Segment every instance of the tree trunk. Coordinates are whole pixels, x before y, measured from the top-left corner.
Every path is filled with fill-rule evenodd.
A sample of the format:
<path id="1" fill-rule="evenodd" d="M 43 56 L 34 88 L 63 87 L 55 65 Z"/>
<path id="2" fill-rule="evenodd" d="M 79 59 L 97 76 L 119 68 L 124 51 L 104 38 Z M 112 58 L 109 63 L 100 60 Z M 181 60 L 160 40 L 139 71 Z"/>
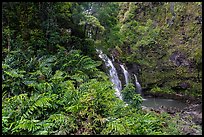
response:
<path id="1" fill-rule="evenodd" d="M 86 33 L 87 23 L 85 23 L 84 28 L 84 36 L 86 37 L 87 36 Z"/>
<path id="2" fill-rule="evenodd" d="M 95 33 L 95 41 L 97 38 L 98 32 L 98 28 L 97 26 Z"/>
<path id="3" fill-rule="evenodd" d="M 11 40 L 10 35 L 9 33 L 7 37 L 8 47 L 8 52 L 9 52 L 11 47 L 10 46 L 10 42 Z"/>

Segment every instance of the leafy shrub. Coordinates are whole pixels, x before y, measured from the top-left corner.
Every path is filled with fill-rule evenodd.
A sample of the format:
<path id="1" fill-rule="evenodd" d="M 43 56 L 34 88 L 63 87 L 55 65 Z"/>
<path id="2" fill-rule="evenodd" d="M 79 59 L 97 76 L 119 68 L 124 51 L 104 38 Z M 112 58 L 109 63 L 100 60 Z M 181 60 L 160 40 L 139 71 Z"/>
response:
<path id="1" fill-rule="evenodd" d="M 142 98 L 141 95 L 137 94 L 136 93 L 134 85 L 131 83 L 130 83 L 121 91 L 122 95 L 124 101 L 136 108 L 139 108 L 140 107 L 142 102 Z"/>
<path id="2" fill-rule="evenodd" d="M 79 51 L 72 51 L 68 52 L 65 50 L 60 49 L 59 54 L 55 55 L 45 55 L 35 61 L 35 68 L 32 72 L 20 71 L 18 69 L 25 69 L 24 64 L 20 64 L 17 70 L 13 68 L 17 66 L 10 66 L 5 60 L 3 63 L 3 91 L 4 95 L 2 112 L 3 118 L 2 124 L 3 128 L 3 134 L 19 134 L 21 135 L 28 134 L 98 134 L 103 126 L 105 117 L 111 112 L 112 105 L 116 104 L 119 99 L 114 96 L 114 90 L 111 83 L 108 78 L 104 73 L 99 71 L 96 67 L 100 65 L 100 62 L 96 62 L 89 57 L 81 55 Z M 60 54 L 63 52 L 69 54 L 66 59 Z M 56 64 L 59 68 L 54 68 Z M 13 60 L 14 62 L 18 62 L 18 60 Z M 9 55 L 9 59 L 13 55 Z M 13 94 L 15 90 L 17 93 Z M 115 102 L 110 104 L 109 102 Z"/>
<path id="3" fill-rule="evenodd" d="M 164 88 L 166 87 L 162 88 L 161 88 L 157 86 L 153 88 L 149 91 L 152 93 L 166 93 L 171 94 L 175 92 L 173 90 L 168 88 L 169 87 Z"/>

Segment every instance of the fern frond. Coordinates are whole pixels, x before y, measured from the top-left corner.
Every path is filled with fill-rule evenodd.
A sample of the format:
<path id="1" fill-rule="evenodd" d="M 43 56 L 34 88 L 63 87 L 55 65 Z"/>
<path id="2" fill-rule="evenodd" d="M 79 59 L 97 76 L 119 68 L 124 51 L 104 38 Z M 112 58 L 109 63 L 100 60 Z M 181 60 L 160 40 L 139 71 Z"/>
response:
<path id="1" fill-rule="evenodd" d="M 4 70 L 4 73 L 7 74 L 9 76 L 14 78 L 22 78 L 24 75 L 23 74 L 20 74 L 20 72 L 18 72 L 18 70 L 14 70 L 13 68 L 11 71 L 6 71 Z M 24 70 L 23 72 L 25 72 Z M 22 72 L 21 72 L 22 73 Z"/>
<path id="2" fill-rule="evenodd" d="M 89 78 L 88 75 L 81 71 L 77 71 L 74 75 L 73 74 L 71 78 L 77 81 L 78 82 L 83 82 L 87 80 Z"/>
<path id="3" fill-rule="evenodd" d="M 57 95 L 55 94 L 50 95 L 52 96 L 47 96 L 44 94 L 39 95 L 37 96 L 37 100 L 33 103 L 23 115 L 24 118 L 28 118 L 32 116 L 33 114 L 34 116 L 34 112 L 38 112 L 39 114 L 37 115 L 43 115 L 45 110 L 50 109 L 48 108 L 52 108 L 54 107 L 53 103 L 54 104 L 57 97 Z"/>
<path id="4" fill-rule="evenodd" d="M 21 120 L 20 121 L 17 125 L 18 126 L 16 126 L 12 129 L 12 133 L 14 133 L 18 131 L 18 132 L 21 131 L 27 131 L 29 134 L 29 132 L 32 133 L 40 129 L 42 127 L 38 124 L 36 123 L 39 123 L 39 120 L 31 120 L 27 119 L 23 119 Z"/>

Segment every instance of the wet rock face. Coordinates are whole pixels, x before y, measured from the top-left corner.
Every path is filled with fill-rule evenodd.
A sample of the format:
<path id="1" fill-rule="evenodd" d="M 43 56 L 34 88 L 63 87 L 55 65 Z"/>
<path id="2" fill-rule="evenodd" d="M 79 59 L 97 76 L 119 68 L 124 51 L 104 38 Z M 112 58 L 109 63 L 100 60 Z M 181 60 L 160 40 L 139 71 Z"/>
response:
<path id="1" fill-rule="evenodd" d="M 176 66 L 190 66 L 191 65 L 189 61 L 187 59 L 184 53 L 182 53 L 178 51 L 174 52 L 170 57 L 170 60 L 174 62 Z"/>
<path id="2" fill-rule="evenodd" d="M 135 64 L 126 64 L 127 68 L 128 68 L 128 72 L 131 74 L 134 74 L 132 73 L 137 74 L 138 74 L 139 70 L 139 66 L 138 65 L 134 63 Z"/>
<path id="3" fill-rule="evenodd" d="M 121 61 L 119 59 L 120 55 L 119 51 L 117 49 L 113 49 L 109 51 L 114 59 L 115 61 L 115 62 L 119 63 Z"/>
<path id="4" fill-rule="evenodd" d="M 128 71 L 132 80 L 135 81 L 134 74 L 136 75 L 139 82 L 140 83 L 141 83 L 139 75 L 140 69 L 139 65 L 138 65 L 134 63 L 130 64 L 126 64 Z M 133 83 L 134 83 L 134 82 L 133 81 Z"/>
<path id="5" fill-rule="evenodd" d="M 122 69 L 120 66 L 122 64 L 127 67 L 125 69 L 128 71 L 129 75 L 129 79 L 132 79 L 134 84 L 135 82 L 134 83 L 135 79 L 133 75 L 134 74 L 136 74 L 139 82 L 140 82 L 139 75 L 138 76 L 139 70 L 139 66 L 136 64 L 124 64 L 121 62 L 117 60 L 115 60 L 114 62 L 113 60 L 113 65 L 114 65 L 116 69 L 120 80 L 121 80 L 122 85 L 123 89 L 124 87 L 126 84 L 126 83 L 123 70 Z"/>
<path id="6" fill-rule="evenodd" d="M 190 83 L 186 82 L 183 82 L 179 84 L 176 86 L 171 88 L 174 89 L 175 91 L 179 90 L 177 91 L 185 90 L 191 87 Z"/>
<path id="7" fill-rule="evenodd" d="M 125 83 L 126 85 L 125 80 L 122 68 L 120 67 L 120 63 L 116 61 L 114 61 L 113 64 L 115 67 L 117 71 L 119 79 L 120 79 L 123 89 L 124 87 Z"/>
<path id="8" fill-rule="evenodd" d="M 186 82 L 184 82 L 179 85 L 182 89 L 186 89 L 190 87 L 190 84 Z"/>

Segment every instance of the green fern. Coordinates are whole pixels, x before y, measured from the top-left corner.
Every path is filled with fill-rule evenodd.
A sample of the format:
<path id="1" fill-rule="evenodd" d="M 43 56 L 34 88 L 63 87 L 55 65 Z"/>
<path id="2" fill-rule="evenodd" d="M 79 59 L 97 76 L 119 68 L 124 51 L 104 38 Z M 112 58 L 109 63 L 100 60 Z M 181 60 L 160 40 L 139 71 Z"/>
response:
<path id="1" fill-rule="evenodd" d="M 17 123 L 17 127 L 16 125 L 12 130 L 12 133 L 20 132 L 24 131 L 22 132 L 25 132 L 27 135 L 26 130 L 29 134 L 29 132 L 32 133 L 33 133 L 41 128 L 42 127 L 38 124 L 39 120 L 33 120 L 24 119 L 20 120 L 18 124 Z"/>
<path id="2" fill-rule="evenodd" d="M 43 112 L 51 108 L 54 109 L 53 106 L 54 108 L 53 104 L 55 103 L 52 103 L 56 100 L 57 96 L 56 94 L 52 94 L 51 96 L 45 96 L 45 94 L 42 94 L 38 96 L 37 99 L 28 109 L 23 115 L 24 118 L 29 118 L 30 116 L 31 114 L 31 116 L 34 115 L 34 111 L 35 112 L 39 113 L 36 115 L 39 117 L 38 115 L 42 115 L 46 113 Z"/>

